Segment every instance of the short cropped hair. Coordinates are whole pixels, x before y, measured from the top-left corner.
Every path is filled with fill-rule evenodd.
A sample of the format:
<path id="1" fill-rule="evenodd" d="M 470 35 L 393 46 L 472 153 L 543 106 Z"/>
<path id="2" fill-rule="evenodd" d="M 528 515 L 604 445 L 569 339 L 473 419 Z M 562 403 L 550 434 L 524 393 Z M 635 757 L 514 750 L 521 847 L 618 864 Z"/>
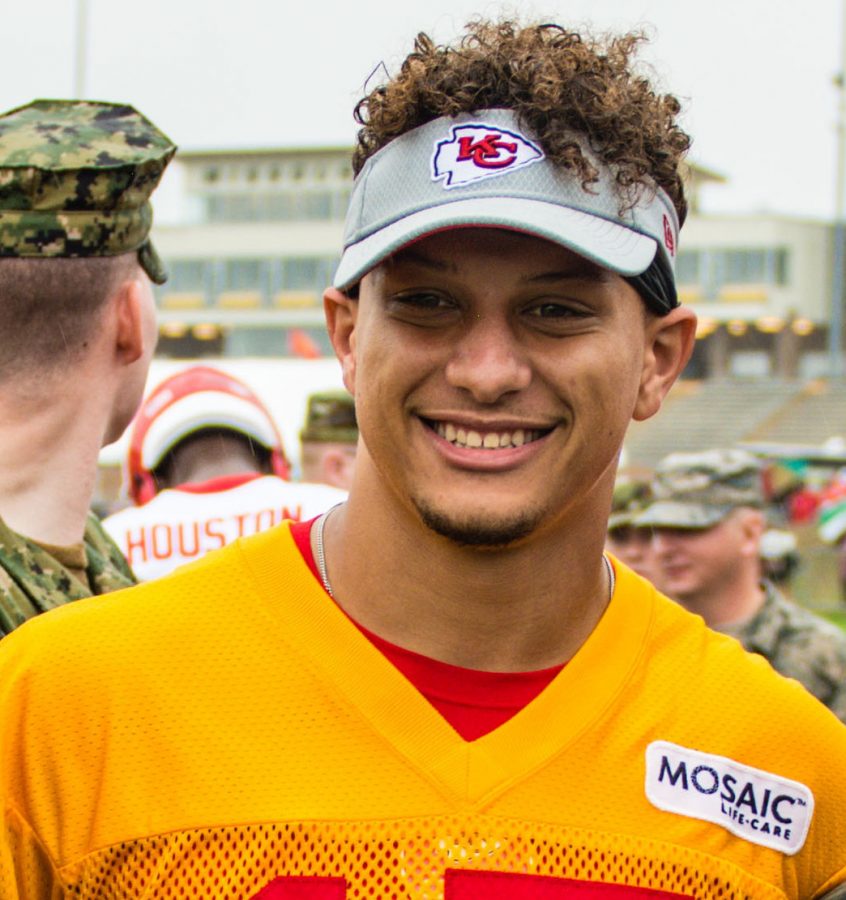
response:
<path id="1" fill-rule="evenodd" d="M 646 39 L 638 32 L 601 40 L 551 24 L 522 25 L 512 20 L 497 22 L 478 19 L 469 24 L 463 37 L 454 45 L 437 45 L 424 33 L 419 34 L 399 73 L 385 84 L 376 87 L 360 100 L 354 113 L 360 126 L 352 165 L 356 174 L 370 156 L 399 135 L 439 117 L 492 108 L 514 109 L 524 127 L 533 133 L 552 162 L 577 174 L 586 190 L 597 180 L 597 171 L 568 133 L 577 132 L 586 137 L 594 153 L 614 170 L 622 209 L 633 207 L 644 188 L 656 183 L 668 193 L 683 223 L 687 210 L 679 164 L 691 141 L 675 122 L 681 107 L 674 95 L 656 93 L 649 80 L 632 69 L 638 45 Z"/>
<path id="2" fill-rule="evenodd" d="M 132 252 L 108 257 L 62 258 L 0 258 L 0 382 L 35 371 L 46 373 L 73 362 L 83 354 L 94 330 L 98 325 L 101 312 L 107 300 L 124 280 L 131 278 L 138 266 L 137 253 Z"/>

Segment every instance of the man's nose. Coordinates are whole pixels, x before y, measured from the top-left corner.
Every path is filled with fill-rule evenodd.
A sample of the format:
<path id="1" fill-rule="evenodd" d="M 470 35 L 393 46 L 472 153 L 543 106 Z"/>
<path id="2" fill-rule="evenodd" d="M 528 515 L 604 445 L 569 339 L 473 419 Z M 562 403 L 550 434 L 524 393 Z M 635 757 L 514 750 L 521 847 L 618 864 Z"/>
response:
<path id="1" fill-rule="evenodd" d="M 654 552 L 659 555 L 667 552 L 669 542 L 668 542 L 666 534 L 660 530 L 656 529 L 652 531 L 651 545 Z"/>
<path id="2" fill-rule="evenodd" d="M 468 390 L 479 403 L 495 403 L 508 393 L 522 390 L 529 386 L 532 376 L 531 367 L 517 336 L 505 316 L 481 315 L 473 317 L 454 349 L 446 369 L 447 380 L 454 386 Z"/>

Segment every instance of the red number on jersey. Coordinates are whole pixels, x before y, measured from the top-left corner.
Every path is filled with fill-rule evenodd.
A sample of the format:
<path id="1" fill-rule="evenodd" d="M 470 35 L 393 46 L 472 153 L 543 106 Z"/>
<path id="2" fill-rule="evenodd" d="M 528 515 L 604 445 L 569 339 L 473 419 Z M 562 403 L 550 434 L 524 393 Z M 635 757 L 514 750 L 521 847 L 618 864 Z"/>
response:
<path id="1" fill-rule="evenodd" d="M 500 900 L 635 900 L 639 897 L 643 900 L 674 897 L 681 898 L 685 896 L 659 890 L 545 876 L 497 872 L 448 869 L 445 874 L 445 900 L 479 900 L 496 897 Z"/>
<path id="2" fill-rule="evenodd" d="M 250 900 L 345 900 L 346 894 L 346 882 L 344 878 L 316 876 L 286 876 L 276 878 Z"/>
<path id="3" fill-rule="evenodd" d="M 688 896 L 659 890 L 544 876 L 496 872 L 449 869 L 445 874 L 444 900 L 488 900 L 493 897 L 499 900 L 639 900 L 663 900 Z M 346 900 L 346 883 L 343 878 L 298 876 L 277 877 L 251 900 Z"/>

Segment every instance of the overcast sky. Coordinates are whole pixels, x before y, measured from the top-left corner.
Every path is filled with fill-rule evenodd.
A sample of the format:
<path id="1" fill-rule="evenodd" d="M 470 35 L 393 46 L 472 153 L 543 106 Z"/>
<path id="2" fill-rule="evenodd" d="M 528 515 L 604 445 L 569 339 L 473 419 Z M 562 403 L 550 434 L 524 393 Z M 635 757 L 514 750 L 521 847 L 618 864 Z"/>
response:
<path id="1" fill-rule="evenodd" d="M 646 28 L 653 40 L 643 54 L 664 88 L 677 94 L 685 106 L 684 123 L 695 139 L 691 159 L 727 176 L 729 184 L 710 188 L 704 198 L 707 210 L 741 212 L 769 211 L 828 219 L 834 214 L 837 101 L 833 78 L 840 66 L 842 0 L 708 0 L 560 0 L 548 3 L 528 2 L 506 6 L 481 0 L 375 0 L 358 4 L 344 0 L 196 0 L 87 0 L 88 16 L 85 96 L 133 103 L 185 149 L 341 144 L 350 142 L 354 132 L 351 111 L 370 73 L 383 62 L 390 70 L 405 55 L 417 30 L 426 30 L 439 39 L 451 39 L 470 16 L 517 9 L 522 15 L 570 24 L 592 23 L 595 30 Z M 34 4 L 0 0 L 3 46 L 0 56 L 0 109 L 5 110 L 39 97 L 73 96 L 77 0 L 41 0 Z"/>

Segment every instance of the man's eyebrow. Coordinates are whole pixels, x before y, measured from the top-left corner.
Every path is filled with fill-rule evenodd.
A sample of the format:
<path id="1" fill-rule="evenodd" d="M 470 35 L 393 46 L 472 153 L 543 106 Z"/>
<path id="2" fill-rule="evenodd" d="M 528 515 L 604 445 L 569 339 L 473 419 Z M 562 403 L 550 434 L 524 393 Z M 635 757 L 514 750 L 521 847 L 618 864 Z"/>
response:
<path id="1" fill-rule="evenodd" d="M 603 268 L 585 260 L 571 265 L 564 269 L 522 276 L 520 280 L 529 283 L 552 283 L 566 281 L 599 282 L 604 281 L 609 273 Z M 413 247 L 408 247 L 399 251 L 387 261 L 388 265 L 395 263 L 412 264 L 435 271 L 444 272 L 456 272 L 460 269 L 455 261 L 436 259 Z"/>
<path id="2" fill-rule="evenodd" d="M 409 263 L 439 271 L 447 271 L 456 270 L 457 267 L 455 263 L 434 259 L 413 247 L 409 247 L 399 251 L 386 262 Z"/>
<path id="3" fill-rule="evenodd" d="M 590 264 L 566 269 L 540 273 L 526 276 L 522 279 L 528 283 L 550 283 L 564 281 L 575 281 L 598 282 L 606 280 L 608 272 L 600 267 Z"/>

